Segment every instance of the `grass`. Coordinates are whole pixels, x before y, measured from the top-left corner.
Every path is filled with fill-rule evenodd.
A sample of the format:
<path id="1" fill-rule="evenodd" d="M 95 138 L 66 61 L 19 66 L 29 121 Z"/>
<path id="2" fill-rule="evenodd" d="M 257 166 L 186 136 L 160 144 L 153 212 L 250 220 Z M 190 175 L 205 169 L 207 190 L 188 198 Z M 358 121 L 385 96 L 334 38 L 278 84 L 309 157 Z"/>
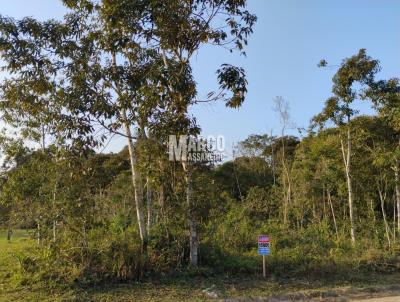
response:
<path id="1" fill-rule="evenodd" d="M 362 293 L 369 294 L 377 292 L 382 292 L 389 294 L 394 291 L 400 291 L 400 287 L 397 285 L 400 278 L 400 272 L 385 275 L 374 273 L 349 275 L 337 277 L 318 279 L 305 278 L 299 279 L 281 279 L 271 277 L 264 281 L 260 275 L 254 276 L 248 275 L 240 277 L 231 277 L 224 275 L 209 277 L 193 276 L 168 278 L 164 276 L 154 280 L 148 280 L 142 283 L 116 284 L 106 284 L 102 286 L 82 287 L 75 285 L 68 285 L 64 286 L 39 282 L 31 284 L 23 282 L 18 255 L 31 253 L 36 247 L 36 242 L 30 239 L 26 231 L 16 230 L 10 243 L 6 241 L 6 231 L 0 231 L 0 302 L 19 301 L 97 301 L 101 302 L 112 301 L 163 301 L 167 302 L 184 301 L 210 301 L 209 297 L 202 291 L 207 288 L 212 288 L 209 292 L 216 292 L 220 298 L 235 297 L 264 297 L 272 295 L 288 295 L 292 297 L 297 295 L 314 296 L 336 296 L 341 294 L 352 295 Z"/>

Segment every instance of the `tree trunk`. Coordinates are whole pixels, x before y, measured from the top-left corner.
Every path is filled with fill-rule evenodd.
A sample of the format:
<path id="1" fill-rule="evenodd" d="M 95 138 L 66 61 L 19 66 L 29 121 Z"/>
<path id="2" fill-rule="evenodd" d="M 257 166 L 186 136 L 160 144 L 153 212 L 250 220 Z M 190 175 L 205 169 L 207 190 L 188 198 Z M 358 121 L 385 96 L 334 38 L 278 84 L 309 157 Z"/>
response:
<path id="1" fill-rule="evenodd" d="M 53 242 L 56 242 L 56 227 L 57 223 L 56 220 L 53 220 Z"/>
<path id="2" fill-rule="evenodd" d="M 53 201 L 52 205 L 53 209 L 53 216 L 55 215 L 56 207 L 55 208 L 56 198 L 56 192 L 58 184 L 58 177 L 57 175 L 57 179 L 53 193 Z M 56 242 L 56 233 L 57 221 L 55 217 L 53 220 L 53 238 L 53 242 Z"/>
<path id="3" fill-rule="evenodd" d="M 153 218 L 152 215 L 152 209 L 153 206 L 152 201 L 152 193 L 151 182 L 149 177 L 147 177 L 146 193 L 147 211 L 147 236 L 149 239 L 150 235 Z"/>
<path id="4" fill-rule="evenodd" d="M 182 162 L 183 169 L 185 170 L 186 176 L 186 184 L 187 182 L 186 192 L 188 212 L 189 239 L 190 247 L 190 264 L 195 267 L 199 266 L 198 265 L 198 239 L 197 226 L 193 212 L 193 179 L 192 170 L 188 162 Z"/>
<path id="5" fill-rule="evenodd" d="M 40 245 L 41 243 L 41 229 L 40 222 L 37 222 L 37 244 Z"/>
<path id="6" fill-rule="evenodd" d="M 327 220 L 326 205 L 326 198 L 325 193 L 326 195 L 325 185 L 323 185 L 323 193 L 322 191 L 323 195 L 322 193 L 323 197 L 322 195 L 323 207 L 323 211 L 322 220 Z"/>
<path id="7" fill-rule="evenodd" d="M 282 151 L 282 164 L 284 172 L 284 176 L 286 177 L 286 182 L 285 180 L 283 181 L 285 194 L 284 199 L 284 224 L 286 227 L 288 223 L 288 219 L 289 205 L 291 202 L 291 181 L 290 177 L 289 170 L 286 163 L 285 144 L 284 139 L 284 134 L 283 131 L 281 135 Z M 287 185 L 286 183 L 287 180 Z"/>
<path id="8" fill-rule="evenodd" d="M 330 206 L 331 211 L 334 224 L 337 239 L 339 242 L 339 237 L 337 224 L 334 210 L 332 201 L 330 191 L 328 187 L 327 192 L 328 201 Z"/>
<path id="9" fill-rule="evenodd" d="M 393 225 L 392 223 L 393 229 L 393 243 L 396 243 L 396 238 L 397 240 L 396 235 L 397 231 L 396 226 L 396 217 L 397 219 L 396 214 L 397 210 L 396 207 L 396 203 L 393 203 Z"/>
<path id="10" fill-rule="evenodd" d="M 275 160 L 274 155 L 275 157 L 274 147 L 273 134 L 271 129 L 271 162 L 273 178 L 273 184 L 276 185 L 276 175 Z"/>
<path id="11" fill-rule="evenodd" d="M 389 226 L 387 220 L 386 213 L 384 205 L 384 201 L 385 201 L 386 194 L 383 194 L 381 189 L 378 187 L 379 196 L 380 200 L 381 209 L 384 222 L 385 227 L 385 231 L 388 242 L 389 248 L 391 247 L 390 233 Z"/>
<path id="12" fill-rule="evenodd" d="M 342 137 L 340 137 L 343 159 L 345 167 L 345 171 L 347 184 L 348 194 L 348 205 L 349 209 L 350 227 L 351 240 L 353 245 L 354 245 L 356 240 L 355 235 L 354 217 L 353 212 L 353 191 L 351 175 L 351 158 L 352 146 L 350 126 L 348 126 L 347 133 L 347 155 L 345 148 Z"/>
<path id="13" fill-rule="evenodd" d="M 374 206 L 374 202 L 372 198 L 371 197 L 369 204 L 369 205 L 371 212 L 372 217 L 373 225 L 374 232 L 376 236 L 379 236 L 379 233 L 376 226 L 376 218 Z"/>
<path id="14" fill-rule="evenodd" d="M 134 191 L 135 203 L 139 232 L 140 237 L 142 242 L 142 248 L 145 250 L 147 247 L 147 233 L 146 229 L 145 218 L 143 210 L 143 192 L 142 181 L 141 177 L 140 172 L 136 170 L 136 157 L 133 143 L 131 130 L 130 125 L 127 118 L 126 110 L 124 108 L 121 113 L 126 136 L 128 141 L 128 147 L 132 178 L 132 182 Z M 112 63 L 115 69 L 117 67 L 116 56 L 115 52 L 112 52 Z M 121 92 L 117 82 L 115 83 L 116 89 L 116 93 L 121 96 Z"/>
<path id="15" fill-rule="evenodd" d="M 235 158 L 235 153 L 234 149 L 232 149 L 233 157 L 232 163 L 234 178 L 235 176 L 236 185 L 237 187 L 240 200 L 243 200 L 243 198 L 239 181 L 236 169 L 235 162 L 236 156 Z"/>
<path id="16" fill-rule="evenodd" d="M 157 221 L 159 221 L 162 219 L 164 219 L 164 209 L 165 197 L 164 186 L 162 183 L 159 187 L 158 192 L 158 210 L 156 214 L 157 214 Z"/>
<path id="17" fill-rule="evenodd" d="M 197 228 L 195 220 L 193 213 L 193 184 L 192 173 L 189 162 L 182 161 L 182 166 L 186 174 L 186 182 L 187 186 L 186 188 L 186 192 L 188 211 L 188 218 L 187 216 L 188 221 L 190 237 L 190 261 L 191 265 L 198 267 L 198 239 Z M 167 69 L 169 68 L 167 57 L 163 49 L 162 54 L 164 64 Z M 184 106 L 179 113 L 183 115 L 187 113 L 188 109 L 187 106 Z M 183 96 L 178 93 L 178 98 L 181 104 L 183 101 Z M 170 86 L 171 91 L 175 90 Z M 181 63 L 183 58 L 180 58 Z"/>
<path id="18" fill-rule="evenodd" d="M 399 174 L 399 161 L 396 162 L 395 171 L 395 192 L 396 196 L 397 212 L 397 231 L 399 235 L 400 233 L 400 193 Z"/>
<path id="19" fill-rule="evenodd" d="M 13 232 L 11 227 L 8 227 L 7 236 L 7 241 L 10 242 L 12 237 L 12 234 Z"/>
<path id="20" fill-rule="evenodd" d="M 143 247 L 146 248 L 147 244 L 147 234 L 146 230 L 145 219 L 143 209 L 143 197 L 141 175 L 136 169 L 136 158 L 135 153 L 130 126 L 126 118 L 126 113 L 124 110 L 123 114 L 123 118 L 125 119 L 124 125 L 127 138 L 128 142 L 128 147 L 130 162 L 132 178 L 132 182 L 134 191 L 135 203 L 138 224 L 139 232 Z"/>

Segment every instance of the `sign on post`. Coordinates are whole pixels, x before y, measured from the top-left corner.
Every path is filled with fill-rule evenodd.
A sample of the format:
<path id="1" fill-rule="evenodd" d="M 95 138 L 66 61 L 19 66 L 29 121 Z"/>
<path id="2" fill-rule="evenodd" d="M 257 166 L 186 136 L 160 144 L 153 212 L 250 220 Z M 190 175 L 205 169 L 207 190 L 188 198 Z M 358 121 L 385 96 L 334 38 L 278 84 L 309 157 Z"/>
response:
<path id="1" fill-rule="evenodd" d="M 265 235 L 259 235 L 258 238 L 258 254 L 263 256 L 263 277 L 266 278 L 266 264 L 265 257 L 266 255 L 270 255 L 270 241 L 269 236 Z"/>
<path id="2" fill-rule="evenodd" d="M 259 255 L 270 255 L 270 241 L 269 236 L 265 235 L 259 235 L 258 238 L 258 251 Z"/>

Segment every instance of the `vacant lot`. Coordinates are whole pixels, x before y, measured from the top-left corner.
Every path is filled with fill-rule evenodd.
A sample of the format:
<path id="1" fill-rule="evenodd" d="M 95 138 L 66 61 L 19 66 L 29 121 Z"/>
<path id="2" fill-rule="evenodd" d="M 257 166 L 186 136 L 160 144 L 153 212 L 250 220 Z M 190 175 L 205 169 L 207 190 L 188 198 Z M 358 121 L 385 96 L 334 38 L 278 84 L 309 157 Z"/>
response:
<path id="1" fill-rule="evenodd" d="M 350 279 L 343 276 L 343 280 L 278 280 L 272 279 L 264 280 L 259 276 L 230 277 L 226 276 L 210 277 L 193 276 L 185 278 L 173 279 L 162 277 L 157 280 L 149 280 L 141 283 L 119 284 L 105 284 L 100 286 L 86 287 L 81 287 L 77 285 L 65 286 L 44 283 L 39 281 L 33 285 L 25 284 L 19 261 L 23 260 L 23 255 L 29 254 L 36 246 L 36 242 L 30 238 L 27 232 L 18 229 L 14 232 L 12 242 L 7 242 L 5 230 L 0 232 L 0 301 L 122 301 L 207 301 L 216 297 L 228 301 L 245 301 L 249 298 L 275 296 L 288 297 L 292 299 L 308 297 L 311 299 L 324 297 L 328 300 L 338 296 L 358 297 L 362 298 L 385 295 L 393 295 L 400 289 L 396 285 L 400 277 L 399 275 L 380 275 L 360 276 Z"/>

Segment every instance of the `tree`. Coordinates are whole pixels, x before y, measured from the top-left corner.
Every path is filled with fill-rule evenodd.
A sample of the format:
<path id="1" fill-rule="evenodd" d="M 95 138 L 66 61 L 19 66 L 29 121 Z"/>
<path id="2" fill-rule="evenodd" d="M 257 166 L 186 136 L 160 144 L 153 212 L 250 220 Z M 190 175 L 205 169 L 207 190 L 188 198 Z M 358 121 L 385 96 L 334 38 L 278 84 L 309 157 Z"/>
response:
<path id="1" fill-rule="evenodd" d="M 194 0 L 187 2 L 170 0 L 161 2 L 152 0 L 151 10 L 154 29 L 151 38 L 160 48 L 165 67 L 168 71 L 170 77 L 166 87 L 171 93 L 169 108 L 174 115 L 175 124 L 178 124 L 177 130 L 181 133 L 192 134 L 196 135 L 196 126 L 188 116 L 188 107 L 202 101 L 208 102 L 225 98 L 227 107 L 237 108 L 242 104 L 247 88 L 247 82 L 245 78 L 243 69 L 225 63 L 217 70 L 220 92 L 210 92 L 208 100 L 197 100 L 196 95 L 196 86 L 193 80 L 181 81 L 187 75 L 191 75 L 190 61 L 203 45 L 210 44 L 243 52 L 243 46 L 247 44 L 247 39 L 257 18 L 245 9 L 246 1 L 229 1 L 225 0 L 213 1 L 207 1 Z M 190 258 L 192 266 L 198 266 L 198 238 L 196 222 L 193 213 L 193 179 L 191 163 L 183 161 L 182 166 L 186 173 L 185 177 L 187 185 L 186 198 L 188 209 L 188 219 L 190 243 Z M 225 90 L 232 91 L 232 96 L 226 98 Z M 173 68 L 172 62 L 176 62 L 177 67 Z M 180 85 L 175 85 L 177 80 Z"/>
<path id="2" fill-rule="evenodd" d="M 274 110 L 277 114 L 279 118 L 281 126 L 281 138 L 280 136 L 281 144 L 281 163 L 283 170 L 282 180 L 283 188 L 284 203 L 283 215 L 284 225 L 288 225 L 289 207 L 291 205 L 292 193 L 292 186 L 291 173 L 286 156 L 285 135 L 286 130 L 290 126 L 289 103 L 281 97 L 276 97 L 274 100 Z"/>
<path id="3" fill-rule="evenodd" d="M 39 22 L 31 18 L 25 18 L 20 21 L 2 17 L 0 21 L 0 52 L 5 63 L 4 69 L 13 76 L 3 82 L 1 107 L 6 122 L 19 126 L 22 121 L 46 120 L 55 130 L 52 134 L 73 148 L 94 147 L 101 145 L 107 138 L 104 132 L 99 136 L 94 135 L 99 128 L 108 133 L 121 135 L 127 138 L 130 159 L 138 226 L 144 250 L 148 242 L 143 205 L 143 178 L 138 169 L 133 139 L 146 139 L 148 130 L 194 134 L 198 133 L 198 127 L 188 113 L 188 107 L 200 101 L 196 97 L 196 86 L 190 66 L 190 60 L 204 43 L 242 50 L 257 18 L 246 10 L 246 2 L 225 0 L 211 1 L 161 1 L 148 0 L 140 3 L 129 1 L 113 1 L 65 0 L 64 3 L 71 11 L 62 22 L 52 21 Z M 207 101 L 224 99 L 229 107 L 237 108 L 243 103 L 247 84 L 243 69 L 224 63 L 217 72 L 220 89 L 219 93 L 210 93 Z M 193 193 L 191 169 L 187 162 L 182 162 L 186 171 L 188 214 L 192 265 L 197 265 L 198 244 L 196 226 L 191 213 Z M 131 127 L 137 127 L 137 135 L 133 135 Z M 222 28 L 219 22 L 221 15 L 224 19 Z M 166 137 L 158 131 L 157 138 Z M 227 96 L 225 91 L 231 91 L 233 96 Z"/>
<path id="4" fill-rule="evenodd" d="M 398 143 L 395 153 L 393 164 L 393 168 L 395 180 L 395 191 L 397 211 L 397 231 L 400 235 L 400 180 L 399 176 L 400 166 L 400 122 L 400 86 L 398 78 L 393 78 L 386 81 L 382 80 L 374 82 L 366 92 L 366 97 L 371 98 L 375 107 L 379 113 L 396 132 Z"/>
<path id="5" fill-rule="evenodd" d="M 369 85 L 373 83 L 375 74 L 379 71 L 379 62 L 373 59 L 367 55 L 365 49 L 361 49 L 358 54 L 344 60 L 333 78 L 332 97 L 328 99 L 322 112 L 313 118 L 313 123 L 323 126 L 328 121 L 333 122 L 336 126 L 340 126 L 346 134 L 346 139 L 343 138 L 343 134 L 340 134 L 340 143 L 345 171 L 347 184 L 350 225 L 350 232 L 353 245 L 356 241 L 354 215 L 354 199 L 352 179 L 352 138 L 351 119 L 358 112 L 352 108 L 352 103 L 357 99 L 362 99 L 364 96 L 363 92 L 359 90 L 356 84 L 363 85 Z"/>

